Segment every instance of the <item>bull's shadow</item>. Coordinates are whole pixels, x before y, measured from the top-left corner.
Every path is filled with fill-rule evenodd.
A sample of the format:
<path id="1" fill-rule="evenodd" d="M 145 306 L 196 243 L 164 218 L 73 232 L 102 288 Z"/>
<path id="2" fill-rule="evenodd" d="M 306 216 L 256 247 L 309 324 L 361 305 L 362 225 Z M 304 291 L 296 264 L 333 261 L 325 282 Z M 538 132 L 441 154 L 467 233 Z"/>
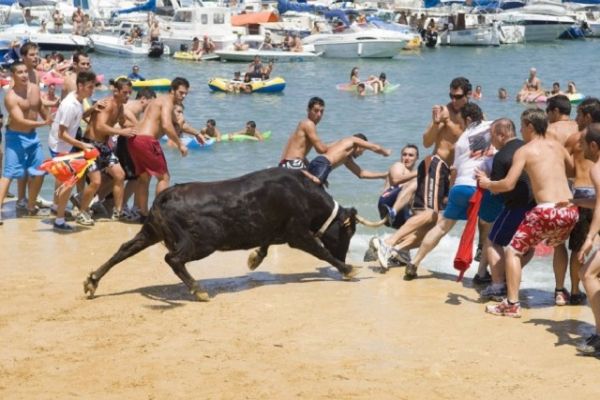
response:
<path id="1" fill-rule="evenodd" d="M 241 276 L 207 279 L 199 280 L 201 287 L 209 293 L 211 300 L 223 293 L 234 293 L 269 285 L 280 285 L 293 283 L 332 282 L 339 282 L 342 278 L 338 271 L 333 267 L 319 267 L 315 272 L 295 273 L 273 273 L 266 271 L 255 271 Z M 131 290 L 106 294 L 97 294 L 96 298 L 124 295 L 138 293 L 149 299 L 164 303 L 159 305 L 150 305 L 149 308 L 164 310 L 183 306 L 187 302 L 194 302 L 194 298 L 183 283 L 149 286 Z M 351 281 L 359 281 L 356 277 Z"/>

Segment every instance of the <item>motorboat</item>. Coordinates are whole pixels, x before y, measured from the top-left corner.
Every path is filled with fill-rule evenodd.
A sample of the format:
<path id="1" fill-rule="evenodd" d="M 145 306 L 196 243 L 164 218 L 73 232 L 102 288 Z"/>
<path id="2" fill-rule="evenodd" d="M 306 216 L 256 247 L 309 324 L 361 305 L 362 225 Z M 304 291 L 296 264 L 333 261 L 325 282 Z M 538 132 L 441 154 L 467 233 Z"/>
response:
<path id="1" fill-rule="evenodd" d="M 218 50 L 214 53 L 219 56 L 222 60 L 238 62 L 251 62 L 257 55 L 264 61 L 287 62 L 299 62 L 314 61 L 320 54 L 306 51 L 302 52 L 297 52 L 276 50 L 247 49 L 242 51 L 230 50 Z"/>
<path id="2" fill-rule="evenodd" d="M 13 41 L 11 40 L 30 41 L 36 43 L 42 51 L 74 51 L 78 49 L 88 48 L 92 47 L 92 41 L 87 37 L 63 33 L 58 33 L 40 32 L 38 27 L 33 27 L 28 25 L 20 24 L 7 28 L 0 33 L 0 40 Z"/>
<path id="3" fill-rule="evenodd" d="M 520 25 L 524 26 L 524 42 L 548 42 L 556 40 L 560 35 L 576 23 L 575 19 L 567 14 L 566 8 L 560 3 L 549 1 L 538 1 L 528 3 L 525 7 L 511 9 L 494 15 L 494 19 L 508 25 Z"/>
<path id="4" fill-rule="evenodd" d="M 322 33 L 310 35 L 302 40 L 306 51 L 313 45 L 315 53 L 322 53 L 322 57 L 337 58 L 391 58 L 399 54 L 400 52 L 412 38 L 406 33 L 376 28 L 368 28 L 352 29 L 352 27 L 341 33 Z"/>
<path id="5" fill-rule="evenodd" d="M 444 25 L 448 28 L 440 32 L 439 45 L 461 46 L 496 46 L 500 45 L 499 22 L 487 23 L 484 16 L 480 14 L 471 14 L 459 13 L 448 18 L 453 22 Z"/>
<path id="6" fill-rule="evenodd" d="M 206 6 L 199 0 L 195 0 L 192 4 L 185 7 L 181 7 L 174 11 L 172 20 L 167 20 L 157 17 L 160 22 L 161 31 L 160 36 L 162 41 L 168 46 L 175 51 L 185 48 L 191 48 L 193 38 L 196 37 L 200 39 L 205 35 L 209 36 L 215 45 L 216 49 L 225 49 L 235 41 L 236 37 L 231 22 L 231 12 L 229 8 L 218 6 Z"/>
<path id="7" fill-rule="evenodd" d="M 131 57 L 140 57 L 152 55 L 153 45 L 142 41 L 141 39 L 137 39 L 132 42 L 127 39 L 123 36 L 120 37 L 107 35 L 91 35 L 90 38 L 93 43 L 95 51 L 102 54 L 115 55 Z M 164 46 L 163 54 L 170 54 L 168 46 Z"/>

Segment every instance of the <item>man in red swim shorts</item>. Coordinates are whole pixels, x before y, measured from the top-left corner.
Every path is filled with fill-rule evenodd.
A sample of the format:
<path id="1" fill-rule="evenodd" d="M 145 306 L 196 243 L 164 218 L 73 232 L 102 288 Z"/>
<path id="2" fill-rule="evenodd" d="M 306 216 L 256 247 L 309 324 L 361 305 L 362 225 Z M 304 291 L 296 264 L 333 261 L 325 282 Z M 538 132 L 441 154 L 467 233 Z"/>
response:
<path id="1" fill-rule="evenodd" d="M 519 289 L 521 280 L 523 255 L 543 240 L 553 248 L 565 242 L 578 219 L 578 208 L 568 200 L 573 197 L 568 185 L 567 174 L 573 172 L 573 162 L 567 150 L 557 141 L 546 137 L 548 122 L 546 114 L 540 109 L 526 109 L 521 116 L 521 132 L 526 143 L 515 152 L 512 165 L 506 177 L 498 181 L 491 181 L 481 170 L 477 174 L 480 187 L 496 193 L 509 191 L 514 188 L 523 170 L 529 177 L 533 193 L 537 206 L 527 212 L 512 239 L 509 246 L 505 249 L 507 290 L 507 298 L 500 304 L 486 307 L 486 312 L 501 316 L 520 317 Z"/>
<path id="2" fill-rule="evenodd" d="M 145 112 L 136 129 L 137 135 L 128 139 L 128 146 L 138 177 L 138 184 L 136 190 L 136 195 L 139 200 L 140 214 L 143 220 L 148 214 L 149 183 L 152 175 L 157 178 L 156 194 L 158 194 L 169 186 L 170 178 L 165 157 L 158 139 L 165 133 L 175 144 L 183 156 L 187 155 L 188 148 L 182 144 L 173 124 L 173 112 L 175 104 L 182 104 L 189 90 L 189 82 L 184 78 L 177 77 L 172 81 L 169 93 L 154 99 L 148 104 Z"/>

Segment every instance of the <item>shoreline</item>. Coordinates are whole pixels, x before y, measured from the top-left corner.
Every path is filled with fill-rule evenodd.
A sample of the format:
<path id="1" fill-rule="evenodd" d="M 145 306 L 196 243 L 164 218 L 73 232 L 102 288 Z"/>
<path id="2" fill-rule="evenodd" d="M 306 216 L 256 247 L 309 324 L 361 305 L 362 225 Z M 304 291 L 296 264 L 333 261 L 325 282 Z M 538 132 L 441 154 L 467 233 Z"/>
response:
<path id="1" fill-rule="evenodd" d="M 53 233 L 51 225 L 37 219 L 6 220 L 0 232 L 4 261 L 8 253 L 10 262 L 0 269 L 0 291 L 5 298 L 0 316 L 0 398 L 62 398 L 68 395 L 89 398 L 182 398 L 191 392 L 212 398 L 422 398 L 486 398 L 489 394 L 531 398 L 598 394 L 597 377 L 598 359 L 576 356 L 575 344 L 594 328 L 589 306 L 556 307 L 537 303 L 531 308 L 525 298 L 522 319 L 500 318 L 486 314 L 474 289 L 454 282 L 455 276 L 424 271 L 417 281 L 403 282 L 401 268 L 393 268 L 383 276 L 370 269 L 376 263 L 349 262 L 362 267 L 355 282 L 342 281 L 337 271 L 322 261 L 285 246 L 273 246 L 263 264 L 253 273 L 246 268 L 247 251 L 216 253 L 203 260 L 188 264 L 190 273 L 210 292 L 211 302 L 198 304 L 163 260 L 165 248 L 157 244 L 117 266 L 102 279 L 93 301 L 84 298 L 82 284 L 88 273 L 109 258 L 121 243 L 136 234 L 140 226 L 107 222 L 67 235 Z M 525 295 L 541 296 L 545 294 L 525 291 Z"/>

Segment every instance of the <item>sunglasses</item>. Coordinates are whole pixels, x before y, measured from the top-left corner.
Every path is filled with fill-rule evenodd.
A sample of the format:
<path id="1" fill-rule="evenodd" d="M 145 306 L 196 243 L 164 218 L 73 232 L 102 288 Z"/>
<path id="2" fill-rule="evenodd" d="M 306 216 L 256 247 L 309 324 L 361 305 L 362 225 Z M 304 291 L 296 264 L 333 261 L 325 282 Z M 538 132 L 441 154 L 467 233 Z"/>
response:
<path id="1" fill-rule="evenodd" d="M 415 156 L 414 154 L 408 153 L 402 153 L 401 155 L 402 157 L 407 156 Z"/>
<path id="2" fill-rule="evenodd" d="M 466 96 L 465 95 L 464 93 L 462 94 L 452 95 L 454 94 L 450 93 L 449 94 L 450 99 L 459 100 Z"/>

